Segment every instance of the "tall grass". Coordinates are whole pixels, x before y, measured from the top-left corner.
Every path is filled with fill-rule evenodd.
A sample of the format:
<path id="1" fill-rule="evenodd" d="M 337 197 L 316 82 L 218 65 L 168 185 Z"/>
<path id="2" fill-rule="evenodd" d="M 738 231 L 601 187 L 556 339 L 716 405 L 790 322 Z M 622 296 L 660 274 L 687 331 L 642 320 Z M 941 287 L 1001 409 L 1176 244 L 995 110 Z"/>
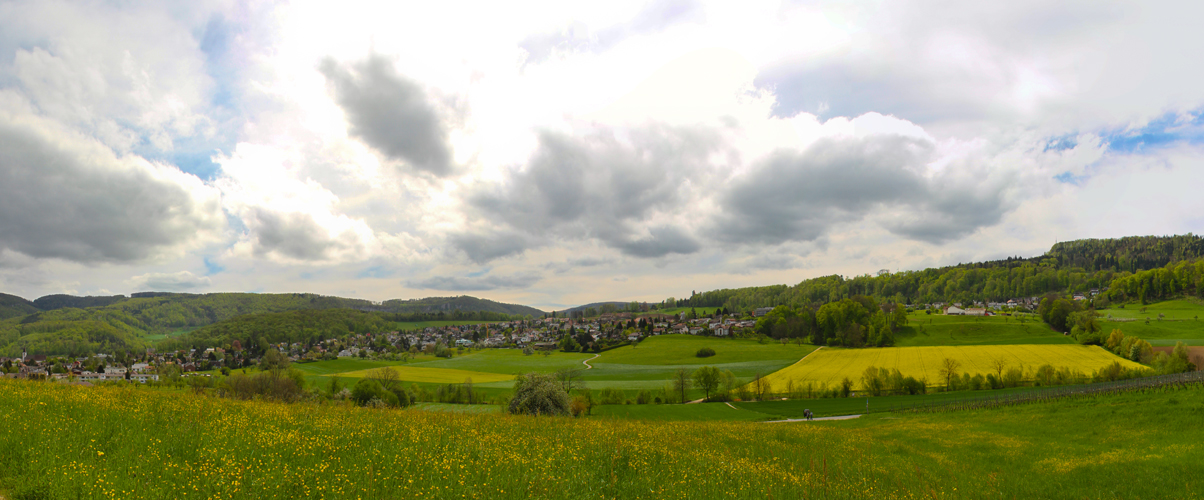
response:
<path id="1" fill-rule="evenodd" d="M 1199 495 L 1198 465 L 1204 461 L 1203 432 L 1196 423 L 1204 416 L 1204 390 L 1185 390 L 1079 399 L 1074 402 L 952 414 L 869 416 L 855 421 L 773 425 L 736 422 L 665 423 L 352 408 L 344 406 L 236 401 L 134 387 L 80 387 L 47 383 L 0 381 L 0 491 L 7 498 L 842 498 L 1189 498 Z"/>

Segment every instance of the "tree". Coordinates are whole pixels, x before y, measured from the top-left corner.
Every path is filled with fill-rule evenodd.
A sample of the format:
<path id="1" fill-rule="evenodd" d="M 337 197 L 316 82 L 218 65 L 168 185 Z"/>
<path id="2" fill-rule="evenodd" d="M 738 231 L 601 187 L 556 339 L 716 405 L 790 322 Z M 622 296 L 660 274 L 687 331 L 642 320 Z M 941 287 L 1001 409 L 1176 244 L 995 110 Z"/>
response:
<path id="1" fill-rule="evenodd" d="M 290 363 L 287 357 L 282 354 L 278 350 L 273 348 L 266 352 L 259 365 L 260 370 L 265 371 L 282 371 L 287 369 Z"/>
<path id="2" fill-rule="evenodd" d="M 720 383 L 721 379 L 721 374 L 719 370 L 712 366 L 704 366 L 695 371 L 692 378 L 695 385 L 704 391 L 705 397 L 709 401 L 710 394 L 716 390 Z"/>
<path id="3" fill-rule="evenodd" d="M 1002 379 L 1003 372 L 1007 365 L 1006 360 L 1001 358 L 997 358 L 992 361 L 992 366 L 996 371 L 996 376 L 998 379 Z"/>
<path id="4" fill-rule="evenodd" d="M 957 377 L 960 366 L 960 362 L 951 358 L 944 358 L 940 372 L 941 376 L 945 379 L 947 391 L 954 389 L 954 378 Z"/>
<path id="5" fill-rule="evenodd" d="M 529 373 L 517 376 L 514 387 L 514 395 L 508 407 L 510 413 L 515 414 L 564 416 L 571 414 L 571 400 L 568 393 L 554 375 L 548 374 Z"/>
<path id="6" fill-rule="evenodd" d="M 686 403 L 686 392 L 690 389 L 691 381 L 692 381 L 691 372 L 685 368 L 680 368 L 674 372 L 673 379 L 673 389 L 680 394 L 680 400 L 682 403 Z"/>

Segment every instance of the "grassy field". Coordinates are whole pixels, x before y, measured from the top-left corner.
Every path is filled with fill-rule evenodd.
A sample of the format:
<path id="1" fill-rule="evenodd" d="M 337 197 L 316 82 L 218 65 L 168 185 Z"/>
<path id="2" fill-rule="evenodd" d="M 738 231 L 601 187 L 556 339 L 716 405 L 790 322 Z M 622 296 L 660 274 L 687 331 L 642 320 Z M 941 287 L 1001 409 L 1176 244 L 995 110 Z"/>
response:
<path id="1" fill-rule="evenodd" d="M 1040 344 L 1073 344 L 1074 340 L 1055 331 L 1033 316 L 1016 317 L 1002 316 L 992 316 L 988 317 L 931 315 L 921 313 L 909 315 L 909 324 L 896 334 L 896 346 L 902 347 L 913 346 Z"/>
<path id="2" fill-rule="evenodd" d="M 710 315 L 720 308 L 716 307 L 698 307 L 694 308 L 686 307 L 678 307 L 676 308 L 670 308 L 653 311 L 651 311 L 647 314 L 658 314 L 679 315 L 682 313 L 687 313 L 692 310 L 696 311 L 698 315 L 703 316 Z"/>
<path id="3" fill-rule="evenodd" d="M 513 375 L 464 370 L 441 368 L 422 367 L 410 365 L 402 365 L 392 367 L 402 381 L 441 384 L 460 383 L 470 380 L 484 383 L 510 381 L 514 379 Z M 340 373 L 339 377 L 358 378 L 369 377 L 379 369 L 371 369 Z"/>
<path id="4" fill-rule="evenodd" d="M 131 387 L 86 387 L 1 380 L 0 411 L 8 423 L 0 428 L 0 497 L 17 499 L 140 498 L 551 498 L 1200 498 L 1204 483 L 1197 471 L 1204 460 L 1204 429 L 1197 425 L 1204 416 L 1204 389 L 1134 393 L 962 413 L 869 415 L 856 420 L 783 424 L 550 418 L 412 410 L 372 410 L 341 406 L 235 401 Z"/>
<path id="5" fill-rule="evenodd" d="M 1157 319 L 1159 314 L 1164 314 L 1164 319 L 1173 320 L 1193 320 L 1204 315 L 1204 303 L 1197 299 L 1181 299 L 1160 302 L 1146 305 L 1135 304 L 1127 304 L 1122 308 L 1116 306 L 1099 310 L 1101 314 L 1115 318 L 1134 319 L 1142 319 L 1149 318 L 1153 321 Z M 1140 311 L 1144 308 L 1145 312 Z"/>
<path id="6" fill-rule="evenodd" d="M 815 383 L 817 387 L 836 387 L 845 376 L 854 381 L 854 388 L 861 389 L 861 376 L 867 367 L 898 369 L 903 375 L 927 380 L 929 386 L 942 386 L 940 371 L 945 357 L 957 360 L 960 365 L 958 373 L 981 374 L 995 373 L 994 360 L 1003 359 L 1009 367 L 1023 367 L 1027 372 L 1047 363 L 1057 368 L 1066 367 L 1087 374 L 1116 361 L 1129 368 L 1141 368 L 1139 364 L 1125 360 L 1097 346 L 1061 345 L 999 345 L 987 346 L 895 347 L 891 348 L 843 349 L 823 349 L 801 361 L 768 377 L 773 392 L 785 392 L 788 379 L 797 384 Z"/>
<path id="7" fill-rule="evenodd" d="M 676 370 L 682 368 L 694 370 L 705 365 L 732 371 L 741 381 L 748 381 L 758 374 L 766 375 L 792 364 L 814 350 L 814 346 L 772 343 L 761 344 L 754 340 L 728 339 L 682 335 L 655 336 L 633 346 L 617 348 L 600 354 L 589 363 L 594 367 L 580 372 L 580 377 L 588 388 L 598 390 L 610 388 L 623 390 L 632 398 L 641 390 L 658 390 L 664 388 Z M 525 355 L 518 349 L 484 349 L 449 358 L 422 356 L 405 363 L 399 362 L 368 361 L 352 358 L 293 365 L 305 373 L 309 383 L 325 387 L 333 374 L 347 379 L 367 376 L 372 370 L 387 366 L 395 367 L 403 380 L 430 389 L 436 384 L 460 383 L 471 377 L 475 389 L 482 391 L 489 397 L 499 396 L 512 390 L 514 375 L 531 372 L 549 373 L 564 369 L 585 369 L 584 361 L 595 358 L 595 354 L 554 352 L 549 355 L 541 353 Z M 704 346 L 715 350 L 716 356 L 698 359 L 695 354 Z M 689 391 L 688 397 L 702 398 L 702 391 Z"/>
<path id="8" fill-rule="evenodd" d="M 633 393 L 639 390 L 655 390 L 664 388 L 677 369 L 695 370 L 703 366 L 713 366 L 722 370 L 730 370 L 740 381 L 748 381 L 758 374 L 766 375 L 790 365 L 813 351 L 816 347 L 809 345 L 783 344 L 771 342 L 763 344 L 753 340 L 704 337 L 685 335 L 663 335 L 649 338 L 635 345 L 607 351 L 591 362 L 594 368 L 582 373 L 582 378 L 591 389 L 617 388 Z M 707 346 L 715 351 L 715 356 L 703 358 L 696 357 L 697 350 Z M 695 390 L 687 393 L 689 398 L 702 398 L 703 392 Z"/>
<path id="9" fill-rule="evenodd" d="M 1204 346 L 1204 319 L 1199 318 L 1204 315 L 1204 304 L 1194 298 L 1160 302 L 1143 306 L 1139 304 L 1128 304 L 1121 308 L 1116 306 L 1098 311 L 1103 317 L 1101 323 L 1105 333 L 1117 328 L 1127 335 L 1132 335 L 1146 340 L 1156 346 L 1172 346 L 1181 341 L 1189 345 Z M 1164 314 L 1163 318 L 1159 321 L 1158 314 Z M 1143 307 L 1146 311 L 1140 312 Z M 1149 323 L 1145 324 L 1148 317 Z"/>

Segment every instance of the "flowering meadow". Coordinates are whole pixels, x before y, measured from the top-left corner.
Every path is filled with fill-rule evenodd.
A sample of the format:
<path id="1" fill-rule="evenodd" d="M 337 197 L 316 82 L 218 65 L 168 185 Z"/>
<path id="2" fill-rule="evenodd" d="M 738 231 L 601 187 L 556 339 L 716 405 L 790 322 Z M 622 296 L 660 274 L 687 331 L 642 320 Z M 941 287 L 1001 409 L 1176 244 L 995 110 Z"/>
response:
<path id="1" fill-rule="evenodd" d="M 1198 389 L 1132 394 L 1000 410 L 928 415 L 874 415 L 851 421 L 796 423 L 708 422 L 659 422 L 590 418 L 582 419 L 354 408 L 349 406 L 231 400 L 141 387 L 84 387 L 50 383 L 0 380 L 0 497 L 9 498 L 907 498 L 1192 498 L 1204 489 L 1199 468 L 1204 459 L 1199 423 L 1204 417 L 1204 392 Z"/>

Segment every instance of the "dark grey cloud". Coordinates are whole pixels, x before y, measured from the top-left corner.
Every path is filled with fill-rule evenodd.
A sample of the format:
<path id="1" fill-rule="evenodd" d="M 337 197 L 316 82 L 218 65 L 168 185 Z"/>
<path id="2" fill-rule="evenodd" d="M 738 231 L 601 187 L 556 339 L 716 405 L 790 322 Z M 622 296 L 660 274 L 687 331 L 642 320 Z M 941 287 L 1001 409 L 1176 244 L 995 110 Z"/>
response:
<path id="1" fill-rule="evenodd" d="M 162 172 L 136 158 L 117 159 L 107 148 L 87 141 L 75 142 L 71 134 L 61 133 L 54 140 L 28 123 L 12 123 L 0 114 L 0 248 L 39 258 L 57 258 L 84 263 L 105 262 L 136 262 L 152 256 L 165 249 L 193 241 L 199 234 L 219 229 L 224 223 L 216 197 L 197 197 L 196 187 L 182 184 L 185 180 Z"/>
<path id="2" fill-rule="evenodd" d="M 489 232 L 484 234 L 464 233 L 452 235 L 450 239 L 452 245 L 462 251 L 474 262 L 483 264 L 495 259 L 519 253 L 525 250 L 528 245 L 526 237 L 520 233 L 512 232 Z"/>
<path id="3" fill-rule="evenodd" d="M 439 176 L 447 175 L 453 170 L 452 155 L 445 126 L 439 114 L 420 85 L 398 73 L 389 60 L 377 55 L 372 55 L 364 61 L 348 65 L 341 65 L 331 59 L 325 59 L 318 68 L 327 79 L 338 103 L 344 111 L 351 126 L 350 133 L 391 159 L 404 161 L 415 169 Z"/>
<path id="4" fill-rule="evenodd" d="M 863 138 L 822 139 L 802 152 L 784 151 L 776 153 L 733 182 L 719 200 L 724 213 L 716 219 L 713 232 L 717 239 L 730 243 L 779 244 L 791 241 L 818 241 L 835 225 L 862 220 L 871 214 L 887 213 L 881 224 L 889 231 L 909 239 L 937 243 L 961 237 L 998 222 L 1012 206 L 1007 202 L 1004 182 L 977 182 L 973 177 L 964 178 L 949 170 L 945 175 L 927 176 L 924 171 L 934 152 L 933 145 L 925 140 L 895 135 L 880 135 Z"/>
<path id="5" fill-rule="evenodd" d="M 656 0 L 647 4 L 629 20 L 593 31 L 586 25 L 579 23 L 573 23 L 563 29 L 553 32 L 533 35 L 521 41 L 519 46 L 528 52 L 527 62 L 537 63 L 545 61 L 557 53 L 588 52 L 602 52 L 630 37 L 659 32 L 679 23 L 704 21 L 705 15 L 703 7 L 699 2 L 692 0 Z"/>
<path id="6" fill-rule="evenodd" d="M 616 259 L 585 256 L 587 257 L 572 258 L 559 262 L 549 262 L 542 267 L 551 270 L 557 274 L 563 274 L 575 270 L 614 264 Z"/>
<path id="7" fill-rule="evenodd" d="M 406 287 L 418 289 L 449 291 L 482 291 L 500 289 L 517 289 L 528 288 L 541 280 L 542 276 L 537 273 L 528 272 L 509 275 L 479 276 L 453 276 L 447 277 L 441 276 L 433 277 L 421 280 L 409 281 L 403 283 Z"/>
<path id="8" fill-rule="evenodd" d="M 638 257 L 660 257 L 671 253 L 682 254 L 688 254 L 696 252 L 701 249 L 701 244 L 694 238 L 680 228 L 669 226 L 650 227 L 648 236 L 616 242 L 615 246 L 625 254 Z"/>
<path id="9" fill-rule="evenodd" d="M 211 282 L 210 278 L 202 276 L 197 276 L 187 271 L 183 271 L 176 273 L 150 273 L 133 277 L 126 282 L 138 291 L 185 291 L 194 290 L 210 286 Z"/>
<path id="10" fill-rule="evenodd" d="M 322 260 L 327 258 L 331 251 L 348 247 L 351 243 L 330 237 L 326 229 L 319 225 L 310 214 L 291 212 L 276 212 L 263 207 L 252 207 L 243 221 L 251 228 L 255 239 L 254 250 L 256 256 L 261 258 L 273 253 L 300 260 Z"/>
<path id="11" fill-rule="evenodd" d="M 649 257 L 694 253 L 701 245 L 687 231 L 651 222 L 655 215 L 677 211 L 685 201 L 690 183 L 708 175 L 707 158 L 721 147 L 720 137 L 708 130 L 655 126 L 626 132 L 621 140 L 613 130 L 603 130 L 581 139 L 545 131 L 540 136 L 538 149 L 525 169 L 511 175 L 505 182 L 480 190 L 469 198 L 470 204 L 478 216 L 492 224 L 528 235 L 527 242 L 539 242 L 551 239 L 595 239 L 630 256 Z M 460 237 L 452 242 L 475 260 L 516 253 L 513 246 L 490 246 L 491 251 L 481 251 L 479 243 L 490 239 L 484 235 L 472 238 Z"/>

